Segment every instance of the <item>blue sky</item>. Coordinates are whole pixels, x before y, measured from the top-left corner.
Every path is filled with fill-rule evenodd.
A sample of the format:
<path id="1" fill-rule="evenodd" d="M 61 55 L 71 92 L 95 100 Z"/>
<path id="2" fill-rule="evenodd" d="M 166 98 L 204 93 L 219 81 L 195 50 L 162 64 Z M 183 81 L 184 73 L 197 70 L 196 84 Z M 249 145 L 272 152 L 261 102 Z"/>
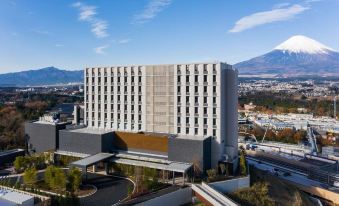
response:
<path id="1" fill-rule="evenodd" d="M 95 0 L 78 1 L 62 0 L 1 0 L 0 5 L 0 73 L 11 72 L 53 66 L 69 70 L 82 69 L 87 66 L 95 66 L 129 64 L 147 64 L 196 62 L 220 60 L 233 64 L 267 52 L 293 35 L 301 34 L 319 41 L 339 52 L 339 0 L 292 0 L 288 1 L 274 0 Z"/>

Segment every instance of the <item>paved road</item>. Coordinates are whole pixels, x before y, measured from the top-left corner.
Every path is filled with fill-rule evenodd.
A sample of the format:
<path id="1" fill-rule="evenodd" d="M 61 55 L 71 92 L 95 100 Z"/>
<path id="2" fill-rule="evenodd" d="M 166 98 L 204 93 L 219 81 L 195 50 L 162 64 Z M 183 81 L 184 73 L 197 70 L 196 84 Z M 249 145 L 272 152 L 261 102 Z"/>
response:
<path id="1" fill-rule="evenodd" d="M 94 185 L 97 187 L 98 191 L 94 194 L 88 197 L 81 198 L 81 203 L 85 205 L 86 206 L 110 206 L 127 197 L 128 191 L 127 189 L 129 185 L 133 185 L 134 184 L 125 179 L 122 179 L 114 177 L 97 174 L 88 173 L 88 178 L 87 183 L 90 184 Z"/>

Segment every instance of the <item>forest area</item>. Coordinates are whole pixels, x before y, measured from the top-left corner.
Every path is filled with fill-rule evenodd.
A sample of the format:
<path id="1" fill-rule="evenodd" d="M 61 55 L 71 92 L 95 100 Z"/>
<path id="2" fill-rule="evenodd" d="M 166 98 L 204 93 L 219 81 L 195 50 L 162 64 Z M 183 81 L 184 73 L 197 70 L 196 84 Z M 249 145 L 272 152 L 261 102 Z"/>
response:
<path id="1" fill-rule="evenodd" d="M 46 112 L 54 107 L 59 104 L 66 103 L 73 103 L 81 100 L 79 97 L 67 96 L 52 94 L 33 94 L 28 96 L 24 93 L 20 94 L 0 94 L 0 97 L 2 100 L 11 98 L 22 99 L 14 104 L 8 105 L 4 104 L 0 104 L 0 151 L 15 148 L 24 148 L 25 144 L 24 133 L 24 123 L 27 121 L 36 120 Z"/>

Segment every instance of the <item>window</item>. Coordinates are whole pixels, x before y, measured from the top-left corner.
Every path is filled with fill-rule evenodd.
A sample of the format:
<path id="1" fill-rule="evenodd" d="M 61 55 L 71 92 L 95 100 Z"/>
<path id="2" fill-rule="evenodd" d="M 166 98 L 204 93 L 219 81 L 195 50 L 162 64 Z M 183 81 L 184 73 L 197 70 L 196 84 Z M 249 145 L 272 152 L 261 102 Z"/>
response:
<path id="1" fill-rule="evenodd" d="M 189 107 L 186 107 L 186 114 L 189 114 Z"/>
<path id="2" fill-rule="evenodd" d="M 207 86 L 204 86 L 204 93 L 207 93 Z"/>
<path id="3" fill-rule="evenodd" d="M 177 88 L 177 93 L 180 93 L 181 91 L 181 87 L 179 85 Z"/>
<path id="4" fill-rule="evenodd" d="M 194 91 L 196 93 L 198 93 L 198 86 L 193 87 L 195 88 Z"/>
<path id="5" fill-rule="evenodd" d="M 216 93 L 216 86 L 213 86 L 213 93 Z"/>
<path id="6" fill-rule="evenodd" d="M 181 111 L 181 107 L 178 107 L 177 110 L 179 114 Z"/>
<path id="7" fill-rule="evenodd" d="M 186 83 L 189 83 L 189 75 L 186 75 Z"/>
<path id="8" fill-rule="evenodd" d="M 198 98 L 199 97 L 195 96 L 195 103 L 198 104 L 199 103 Z"/>
<path id="9" fill-rule="evenodd" d="M 177 79 L 180 84 L 181 81 L 181 76 L 178 76 Z"/>
<path id="10" fill-rule="evenodd" d="M 177 117 L 177 124 L 181 124 L 181 118 L 179 117 Z"/>
<path id="11" fill-rule="evenodd" d="M 141 115 L 138 115 L 138 121 L 141 121 Z"/>
<path id="12" fill-rule="evenodd" d="M 141 83 L 141 79 L 142 79 L 140 75 L 138 78 L 138 82 Z"/>
<path id="13" fill-rule="evenodd" d="M 181 96 L 178 96 L 177 99 L 178 99 L 178 103 L 181 103 Z"/>
<path id="14" fill-rule="evenodd" d="M 204 125 L 207 125 L 207 118 L 204 118 Z"/>
<path id="15" fill-rule="evenodd" d="M 204 97 L 204 104 L 207 104 L 207 97 Z"/>
<path id="16" fill-rule="evenodd" d="M 207 129 L 204 129 L 204 135 L 207 135 Z"/>
<path id="17" fill-rule="evenodd" d="M 195 124 L 198 124 L 198 118 L 195 118 L 195 122 L 194 120 Z"/>
<path id="18" fill-rule="evenodd" d="M 198 107 L 195 107 L 195 114 L 198 114 Z"/>
<path id="19" fill-rule="evenodd" d="M 204 75 L 204 81 L 206 84 L 207 80 L 207 75 Z"/>
<path id="20" fill-rule="evenodd" d="M 207 112 L 207 107 L 204 107 L 204 113 L 206 116 Z"/>
<path id="21" fill-rule="evenodd" d="M 213 97 L 213 104 L 216 104 L 216 97 Z"/>
<path id="22" fill-rule="evenodd" d="M 186 103 L 189 103 L 189 96 L 186 96 Z"/>
<path id="23" fill-rule="evenodd" d="M 186 86 L 186 93 L 189 93 L 189 86 Z"/>
<path id="24" fill-rule="evenodd" d="M 189 124 L 189 117 L 186 117 L 186 124 Z"/>
<path id="25" fill-rule="evenodd" d="M 186 134 L 189 134 L 189 128 L 186 128 Z"/>
<path id="26" fill-rule="evenodd" d="M 216 108 L 213 108 L 213 113 L 215 116 L 216 112 Z"/>
<path id="27" fill-rule="evenodd" d="M 216 80 L 216 75 L 213 75 L 213 81 L 215 84 Z"/>
<path id="28" fill-rule="evenodd" d="M 216 119 L 214 117 L 213 122 L 213 126 L 216 126 Z"/>
<path id="29" fill-rule="evenodd" d="M 177 133 L 181 133 L 181 128 L 179 127 L 177 127 Z"/>
<path id="30" fill-rule="evenodd" d="M 141 93 L 141 86 L 138 87 L 138 92 Z"/>
<path id="31" fill-rule="evenodd" d="M 213 137 L 216 137 L 216 131 L 217 130 L 213 129 Z"/>
<path id="32" fill-rule="evenodd" d="M 197 135 L 198 135 L 198 128 L 194 128 L 194 134 Z"/>

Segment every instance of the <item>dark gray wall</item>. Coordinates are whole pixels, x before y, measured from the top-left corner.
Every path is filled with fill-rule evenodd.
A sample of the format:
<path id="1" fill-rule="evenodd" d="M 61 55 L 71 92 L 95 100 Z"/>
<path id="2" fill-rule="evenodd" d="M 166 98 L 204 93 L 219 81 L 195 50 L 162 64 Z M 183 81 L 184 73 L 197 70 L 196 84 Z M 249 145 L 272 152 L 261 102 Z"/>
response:
<path id="1" fill-rule="evenodd" d="M 6 150 L 5 152 L 1 152 L 0 155 L 0 166 L 4 166 L 6 164 L 12 164 L 16 158 L 16 157 L 20 156 L 24 156 L 25 155 L 25 151 L 23 150 L 16 150 L 18 151 L 11 150 L 11 152 L 6 153 Z"/>
<path id="2" fill-rule="evenodd" d="M 50 124 L 44 124 L 31 122 L 27 122 L 26 124 L 25 122 L 25 134 L 27 135 L 28 141 L 28 146 L 29 150 L 32 149 L 36 151 L 37 153 L 44 152 L 50 150 L 54 150 L 58 149 L 58 134 L 59 130 L 64 129 L 65 129 L 67 123 L 63 124 L 56 124 L 58 125 Z"/>
<path id="3" fill-rule="evenodd" d="M 171 161 L 186 162 L 193 163 L 197 163 L 199 166 L 202 172 L 208 169 L 210 169 L 211 161 L 211 138 L 207 138 L 204 140 L 180 139 L 182 138 L 169 138 L 168 153 L 168 159 Z"/>
<path id="4" fill-rule="evenodd" d="M 102 152 L 109 152 L 113 147 L 113 132 L 108 133 L 104 134 L 96 134 L 77 132 L 72 131 L 68 130 L 62 130 L 61 132 L 60 130 L 59 141 L 59 149 L 63 151 L 82 153 L 89 154 L 96 154 Z"/>

